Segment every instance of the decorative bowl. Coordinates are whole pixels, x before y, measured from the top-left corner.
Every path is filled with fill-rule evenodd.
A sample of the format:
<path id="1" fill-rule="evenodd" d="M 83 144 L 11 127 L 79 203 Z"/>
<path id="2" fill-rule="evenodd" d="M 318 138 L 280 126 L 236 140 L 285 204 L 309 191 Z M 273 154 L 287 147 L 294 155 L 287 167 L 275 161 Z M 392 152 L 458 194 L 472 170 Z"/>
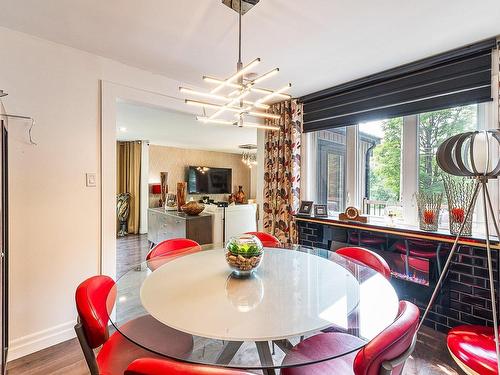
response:
<path id="1" fill-rule="evenodd" d="M 253 271 L 259 267 L 263 256 L 263 246 L 260 240 L 256 236 L 244 234 L 244 235 L 237 236 L 230 238 L 225 247 L 226 251 L 225 255 L 227 263 L 233 271 L 233 274 L 237 277 L 247 277 L 251 275 Z"/>
<path id="2" fill-rule="evenodd" d="M 205 208 L 204 204 L 195 201 L 191 201 L 181 206 L 181 210 L 185 213 L 190 216 L 196 216 L 200 214 L 204 209 Z"/>

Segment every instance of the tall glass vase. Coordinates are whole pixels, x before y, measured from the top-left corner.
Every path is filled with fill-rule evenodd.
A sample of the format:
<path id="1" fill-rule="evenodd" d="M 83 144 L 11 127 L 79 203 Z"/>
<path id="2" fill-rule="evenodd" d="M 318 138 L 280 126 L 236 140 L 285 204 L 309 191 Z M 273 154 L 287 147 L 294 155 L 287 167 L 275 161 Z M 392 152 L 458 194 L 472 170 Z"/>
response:
<path id="1" fill-rule="evenodd" d="M 177 197 L 176 195 L 177 203 L 177 208 L 178 212 L 182 212 L 182 208 L 181 208 L 186 202 L 186 189 L 187 183 L 185 182 L 178 182 L 177 185 Z"/>
<path id="2" fill-rule="evenodd" d="M 444 175 L 443 178 L 448 204 L 449 219 L 450 233 L 455 235 L 459 232 L 461 225 L 465 222 L 461 235 L 466 236 L 472 236 L 472 221 L 475 202 L 473 195 L 475 181 L 470 179 L 453 177 L 449 175 Z M 467 210 L 471 204 L 471 211 L 467 219 L 465 217 Z"/>
<path id="3" fill-rule="evenodd" d="M 420 229 L 426 231 L 437 231 L 438 229 L 439 217 L 443 193 L 431 193 L 422 191 L 416 194 L 417 206 L 418 206 L 419 226 Z"/>

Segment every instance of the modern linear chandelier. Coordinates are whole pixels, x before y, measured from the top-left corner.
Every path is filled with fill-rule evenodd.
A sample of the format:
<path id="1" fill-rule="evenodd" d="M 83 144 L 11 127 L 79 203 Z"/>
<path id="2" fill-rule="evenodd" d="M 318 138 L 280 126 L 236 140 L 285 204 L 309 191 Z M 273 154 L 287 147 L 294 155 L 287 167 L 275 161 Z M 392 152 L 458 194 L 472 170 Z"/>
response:
<path id="1" fill-rule="evenodd" d="M 256 75 L 250 70 L 260 63 L 261 59 L 257 58 L 244 66 L 241 59 L 241 35 L 242 1 L 239 0 L 238 12 L 239 18 L 238 60 L 236 73 L 225 79 L 220 79 L 208 76 L 203 76 L 204 81 L 215 86 L 208 92 L 197 91 L 186 87 L 179 87 L 180 92 L 192 96 L 212 99 L 216 102 L 185 99 L 186 104 L 202 107 L 205 115 L 196 117 L 198 121 L 206 123 L 278 130 L 280 127 L 256 122 L 256 118 L 265 119 L 280 119 L 279 115 L 265 112 L 270 108 L 269 102 L 274 99 L 290 99 L 291 95 L 284 93 L 291 87 L 290 83 L 276 91 L 257 86 L 262 82 L 278 73 L 280 68 L 276 68 L 261 75 Z M 207 115 L 206 109 L 212 110 L 211 114 Z"/>
<path id="2" fill-rule="evenodd" d="M 240 145 L 239 148 L 244 150 L 242 156 L 242 162 L 250 169 L 258 164 L 256 151 L 257 149 L 257 145 L 250 144 L 246 144 L 244 145 Z"/>

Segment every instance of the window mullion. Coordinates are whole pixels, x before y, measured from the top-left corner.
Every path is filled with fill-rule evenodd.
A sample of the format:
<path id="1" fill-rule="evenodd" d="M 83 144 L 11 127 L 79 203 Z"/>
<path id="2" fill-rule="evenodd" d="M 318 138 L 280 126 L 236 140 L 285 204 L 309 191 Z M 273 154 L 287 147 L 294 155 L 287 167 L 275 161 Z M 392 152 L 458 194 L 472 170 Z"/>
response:
<path id="1" fill-rule="evenodd" d="M 346 127 L 346 207 L 349 206 L 361 207 L 361 202 L 358 175 L 363 171 L 359 171 L 358 160 L 358 125 L 354 126 L 350 126 Z"/>
<path id="2" fill-rule="evenodd" d="M 411 223 L 416 224 L 418 221 L 418 216 L 416 202 L 413 195 L 418 191 L 418 173 L 419 169 L 418 164 L 418 115 L 411 115 L 403 117 L 403 130 L 401 148 L 401 193 L 400 192 L 403 211 L 403 219 L 405 223 Z"/>

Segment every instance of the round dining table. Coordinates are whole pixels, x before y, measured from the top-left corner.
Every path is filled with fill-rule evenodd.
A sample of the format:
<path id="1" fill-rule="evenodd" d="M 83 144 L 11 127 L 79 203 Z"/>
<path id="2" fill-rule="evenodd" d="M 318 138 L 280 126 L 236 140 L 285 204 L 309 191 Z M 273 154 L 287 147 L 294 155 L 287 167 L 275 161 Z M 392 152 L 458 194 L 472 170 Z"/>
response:
<path id="1" fill-rule="evenodd" d="M 249 278 L 237 278 L 226 263 L 224 247 L 220 245 L 206 245 L 201 248 L 186 249 L 173 255 L 146 261 L 132 268 L 117 280 L 114 292 L 108 296 L 108 305 L 114 307 L 110 314 L 110 320 L 118 332 L 137 345 L 157 355 L 184 362 L 252 370 L 257 369 L 273 375 L 278 368 L 304 366 L 344 356 L 360 349 L 392 323 L 398 314 L 398 296 L 388 280 L 372 269 L 324 249 L 295 245 L 285 248 L 265 248 L 261 264 Z M 328 352 L 308 353 L 283 362 L 284 355 L 303 339 L 324 332 L 341 332 L 350 334 L 362 339 Z M 148 330 L 136 329 L 137 325 L 128 324 L 131 320 L 149 318 L 154 325 L 166 326 L 193 337 L 193 350 L 185 353 L 162 344 L 162 340 Z"/>

